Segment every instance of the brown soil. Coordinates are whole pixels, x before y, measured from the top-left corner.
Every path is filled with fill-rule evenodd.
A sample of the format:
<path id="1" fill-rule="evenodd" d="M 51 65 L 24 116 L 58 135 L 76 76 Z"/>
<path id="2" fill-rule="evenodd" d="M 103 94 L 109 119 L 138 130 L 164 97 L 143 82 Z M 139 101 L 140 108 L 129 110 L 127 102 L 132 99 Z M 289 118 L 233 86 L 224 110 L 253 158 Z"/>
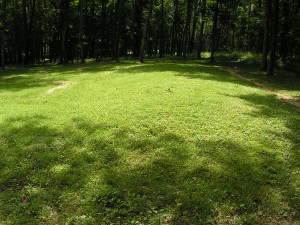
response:
<path id="1" fill-rule="evenodd" d="M 81 72 L 85 69 L 89 67 L 82 67 L 80 68 L 76 68 L 77 71 Z"/>
<path id="2" fill-rule="evenodd" d="M 51 93 L 56 90 L 58 89 L 65 88 L 69 85 L 67 82 L 63 82 L 63 83 L 57 86 L 46 91 L 46 93 Z"/>

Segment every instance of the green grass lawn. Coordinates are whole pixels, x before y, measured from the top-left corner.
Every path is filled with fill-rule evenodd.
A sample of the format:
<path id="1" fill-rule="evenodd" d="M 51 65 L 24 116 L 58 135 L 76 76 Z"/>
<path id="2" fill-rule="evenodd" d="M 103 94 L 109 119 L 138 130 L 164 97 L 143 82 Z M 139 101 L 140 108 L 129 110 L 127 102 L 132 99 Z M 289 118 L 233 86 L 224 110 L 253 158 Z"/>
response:
<path id="1" fill-rule="evenodd" d="M 9 69 L 0 73 L 0 220 L 0 224 L 295 224 L 299 222 L 300 198 L 300 113 L 295 107 L 281 101 L 274 96 L 247 82 L 232 76 L 221 66 L 193 60 L 184 61 L 170 58 L 149 60 L 143 65 L 129 60 L 118 63 L 108 62 L 91 62 L 83 65 L 50 66 Z M 50 93 L 46 91 L 64 83 L 66 88 L 57 89 Z"/>
<path id="2" fill-rule="evenodd" d="M 262 84 L 285 96 L 293 98 L 300 102 L 300 74 L 298 73 L 285 70 L 275 70 L 275 76 L 271 77 L 267 77 L 265 71 L 261 71 L 260 68 L 261 54 L 243 53 L 228 53 L 230 54 L 223 53 L 219 53 L 218 56 L 219 64 L 224 66 L 228 66 L 234 68 L 238 68 L 243 76 L 249 78 Z"/>

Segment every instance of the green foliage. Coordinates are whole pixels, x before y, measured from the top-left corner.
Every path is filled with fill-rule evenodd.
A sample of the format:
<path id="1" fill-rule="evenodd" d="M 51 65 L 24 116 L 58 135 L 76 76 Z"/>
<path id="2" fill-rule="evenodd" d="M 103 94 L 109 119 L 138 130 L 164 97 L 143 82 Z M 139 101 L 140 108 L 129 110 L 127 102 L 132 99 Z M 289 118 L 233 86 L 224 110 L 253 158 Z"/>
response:
<path id="1" fill-rule="evenodd" d="M 0 111 L 0 221 L 5 224 L 216 224 L 286 224 L 299 222 L 299 113 L 295 108 L 278 100 L 272 95 L 244 81 L 229 75 L 222 66 L 194 60 L 181 60 L 171 58 L 162 60 L 149 60 L 143 65 L 130 60 L 119 63 L 108 62 L 79 65 L 33 67 L 10 69 L 0 73 L 0 97 L 2 101 Z M 56 89 L 50 93 L 46 91 L 65 83 L 65 88 Z"/>
<path id="2" fill-rule="evenodd" d="M 249 52 L 239 52 L 235 51 L 231 53 L 224 53 L 224 52 L 216 54 L 219 60 L 224 61 L 234 61 L 248 64 L 255 65 L 260 65 L 261 58 L 261 54 L 256 54 Z"/>

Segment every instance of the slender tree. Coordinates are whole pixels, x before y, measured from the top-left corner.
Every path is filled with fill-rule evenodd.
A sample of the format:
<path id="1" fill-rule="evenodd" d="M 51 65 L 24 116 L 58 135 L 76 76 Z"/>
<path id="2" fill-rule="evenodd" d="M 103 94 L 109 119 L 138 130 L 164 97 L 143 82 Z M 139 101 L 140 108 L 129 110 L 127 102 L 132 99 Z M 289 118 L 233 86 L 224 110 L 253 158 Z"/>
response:
<path id="1" fill-rule="evenodd" d="M 171 55 L 174 55 L 176 51 L 176 49 L 175 51 L 177 45 L 178 39 L 177 37 L 178 33 L 178 20 L 179 16 L 178 9 L 178 0 L 174 0 L 173 3 L 174 11 L 172 27 L 171 34 Z"/>
<path id="2" fill-rule="evenodd" d="M 250 51 L 251 49 L 250 45 L 251 46 L 250 40 L 252 39 L 250 39 L 251 31 L 251 7 L 252 9 L 251 1 L 249 1 L 248 6 L 248 14 L 247 29 L 247 51 Z"/>
<path id="3" fill-rule="evenodd" d="M 60 59 L 59 63 L 62 64 L 67 63 L 68 61 L 67 57 L 66 40 L 66 35 L 68 22 L 68 16 L 70 4 L 70 0 L 61 0 L 60 5 Z"/>
<path id="4" fill-rule="evenodd" d="M 144 49 L 147 33 L 151 17 L 152 17 L 152 10 L 153 4 L 153 0 L 150 0 L 148 8 L 148 13 L 144 28 L 142 37 L 141 42 L 139 56 L 139 61 L 142 62 L 143 62 L 144 54 Z"/>
<path id="5" fill-rule="evenodd" d="M 123 10 L 124 0 L 117 0 L 117 1 L 115 9 L 114 22 L 114 27 L 112 49 L 112 60 L 117 61 L 119 60 L 119 49 L 120 27 L 120 23 L 121 15 Z"/>
<path id="6" fill-rule="evenodd" d="M 268 45 L 269 39 L 269 26 L 270 22 L 271 4 L 271 0 L 265 0 L 265 14 L 264 27 L 264 31 L 263 48 L 262 55 L 261 66 L 261 70 L 267 70 L 267 59 L 269 44 Z"/>
<path id="7" fill-rule="evenodd" d="M 133 14 L 133 30 L 135 34 L 134 40 L 133 51 L 133 56 L 139 56 L 140 51 L 140 47 L 143 29 L 142 28 L 142 22 L 143 6 L 142 1 L 138 0 L 133 2 L 134 13 Z"/>
<path id="8" fill-rule="evenodd" d="M 281 42 L 280 49 L 280 53 L 284 66 L 286 63 L 286 61 L 288 53 L 290 43 L 289 40 L 289 36 L 291 25 L 290 27 L 291 23 L 290 17 L 291 18 L 288 1 L 287 0 L 283 1 L 283 31 L 281 32 L 280 39 L 280 44 Z"/>
<path id="9" fill-rule="evenodd" d="M 164 9 L 164 0 L 161 0 L 161 18 L 160 35 L 160 44 L 159 55 L 160 57 L 164 57 L 165 51 L 165 19 L 164 12 L 165 14 Z"/>
<path id="10" fill-rule="evenodd" d="M 1 50 L 1 62 L 2 70 L 4 70 L 5 62 L 5 29 L 6 19 L 5 21 L 6 13 L 6 0 L 3 0 L 2 5 L 2 19 L 1 17 L 2 21 L 1 20 L 2 24 L 2 33 Z"/>
<path id="11" fill-rule="evenodd" d="M 277 45 L 278 31 L 279 7 L 279 0 L 274 0 L 274 6 L 272 22 L 271 48 L 270 58 L 270 62 L 267 69 L 267 76 L 271 76 L 275 75 L 273 73 L 275 61 Z"/>
<path id="12" fill-rule="evenodd" d="M 200 13 L 201 0 L 196 0 L 195 3 L 196 4 L 195 8 L 194 17 L 193 15 L 192 29 L 189 45 L 189 53 L 193 53 L 192 52 L 194 49 L 194 44 L 196 29 L 197 29 L 199 13 Z"/>
<path id="13" fill-rule="evenodd" d="M 84 63 L 85 62 L 84 55 L 84 50 L 83 35 L 83 3 L 84 5 L 83 1 L 85 0 L 79 0 L 80 16 L 80 53 L 81 63 Z"/>
<path id="14" fill-rule="evenodd" d="M 101 40 L 100 51 L 100 59 L 108 55 L 105 52 L 106 47 L 107 49 L 106 42 L 106 34 L 107 34 L 106 30 L 106 26 L 107 8 L 106 10 L 107 6 L 108 0 L 103 0 L 102 3 L 101 20 L 101 32 L 100 36 Z"/>
<path id="15" fill-rule="evenodd" d="M 294 70 L 298 68 L 300 51 L 299 36 L 300 30 L 299 10 L 300 0 L 279 0 L 278 29 L 278 39 L 273 36 L 275 16 L 274 0 L 250 0 L 246 1 L 236 0 L 229 1 L 219 0 L 163 0 L 153 1 L 151 22 L 148 23 L 150 0 L 92 0 L 1 0 L 0 5 L 1 19 L 5 14 L 5 33 L 1 22 L 0 38 L 1 64 L 23 63 L 27 64 L 46 61 L 66 63 L 77 58 L 84 62 L 85 58 L 98 58 L 110 57 L 114 60 L 118 60 L 119 56 L 125 56 L 129 53 L 133 57 L 143 59 L 143 54 L 146 48 L 149 55 L 160 56 L 173 55 L 184 56 L 196 50 L 199 59 L 204 48 L 211 49 L 213 61 L 215 51 L 249 51 L 262 52 L 262 69 L 267 70 L 267 59 L 268 51 L 271 50 L 270 63 L 277 64 L 272 56 L 277 53 L 286 68 Z M 279 51 L 274 50 L 274 40 L 276 40 Z M 6 13 L 3 13 L 4 2 L 6 6 Z M 193 41 L 197 38 L 196 48 Z M 142 14 L 146 10 L 147 15 Z M 271 13 L 273 19 L 271 24 Z M 264 19 L 265 24 L 261 24 Z M 204 37 L 209 37 L 207 41 Z"/>
<path id="16" fill-rule="evenodd" d="M 187 9 L 186 22 L 184 32 L 183 50 L 183 56 L 185 59 L 186 55 L 188 46 L 190 35 L 190 26 L 191 18 L 192 4 L 192 0 L 187 0 Z"/>
<path id="17" fill-rule="evenodd" d="M 263 43 L 263 37 L 264 27 L 260 24 L 259 24 L 257 40 L 256 52 L 258 53 L 262 53 Z M 258 0 L 257 2 L 257 6 L 258 12 L 257 14 L 259 19 L 260 19 L 260 15 L 262 10 L 262 0 Z"/>
<path id="18" fill-rule="evenodd" d="M 199 37 L 199 41 L 197 53 L 197 58 L 200 59 L 201 59 L 201 54 L 203 46 L 203 34 L 205 21 L 206 7 L 206 0 L 203 0 L 202 7 L 201 19 L 201 23 Z"/>
<path id="19" fill-rule="evenodd" d="M 216 42 L 217 25 L 218 21 L 219 7 L 219 1 L 221 0 L 216 0 L 214 12 L 214 16 L 212 32 L 211 45 L 211 55 L 210 59 L 212 63 L 214 61 L 214 57 Z"/>

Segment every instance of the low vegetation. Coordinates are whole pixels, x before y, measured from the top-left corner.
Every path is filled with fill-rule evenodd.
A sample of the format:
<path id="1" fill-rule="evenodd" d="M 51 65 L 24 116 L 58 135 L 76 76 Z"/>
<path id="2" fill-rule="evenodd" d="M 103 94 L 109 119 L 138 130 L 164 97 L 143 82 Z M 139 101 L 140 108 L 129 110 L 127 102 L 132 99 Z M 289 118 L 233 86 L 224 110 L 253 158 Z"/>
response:
<path id="1" fill-rule="evenodd" d="M 104 63 L 89 62 L 84 65 L 46 66 L 9 69 L 0 73 L 0 189 L 0 224 L 298 224 L 300 215 L 299 169 L 300 113 L 295 107 L 279 100 L 273 95 L 247 82 L 232 76 L 225 69 L 229 66 L 237 66 L 234 62 L 214 64 L 204 61 L 169 59 L 147 59 L 145 64 L 138 64 L 131 60 L 116 63 L 108 61 Z M 290 78 L 296 83 L 290 90 L 282 83 L 270 82 L 279 89 L 284 86 L 291 93 L 299 93 L 299 77 L 289 75 L 286 80 Z M 240 68 L 244 76 L 256 76 L 261 79 L 258 72 L 245 66 Z"/>

